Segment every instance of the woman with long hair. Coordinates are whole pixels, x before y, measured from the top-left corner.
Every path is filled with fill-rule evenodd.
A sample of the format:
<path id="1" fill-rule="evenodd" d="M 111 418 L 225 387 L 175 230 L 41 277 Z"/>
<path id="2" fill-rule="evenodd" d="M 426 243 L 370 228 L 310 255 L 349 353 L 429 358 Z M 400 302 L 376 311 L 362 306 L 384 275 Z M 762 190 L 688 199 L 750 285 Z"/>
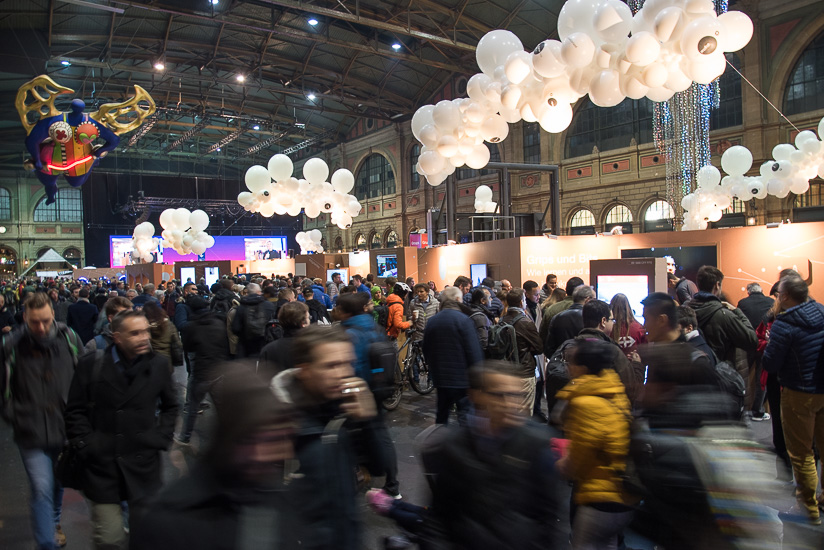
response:
<path id="1" fill-rule="evenodd" d="M 555 288 L 544 301 L 541 305 L 542 310 L 547 308 L 552 305 L 563 300 L 566 296 L 565 290 L 560 288 Z"/>
<path id="2" fill-rule="evenodd" d="M 627 297 L 621 293 L 615 294 L 610 302 L 610 308 L 615 321 L 613 327 L 611 337 L 621 348 L 628 358 L 635 353 L 639 345 L 646 342 L 646 336 L 643 326 L 635 318 Z"/>
<path id="3" fill-rule="evenodd" d="M 182 345 L 176 328 L 169 319 L 167 314 L 156 302 L 148 301 L 143 308 L 143 312 L 150 324 L 151 340 L 152 348 L 155 353 L 168 357 L 173 365 L 178 365 L 183 363 L 182 352 Z"/>

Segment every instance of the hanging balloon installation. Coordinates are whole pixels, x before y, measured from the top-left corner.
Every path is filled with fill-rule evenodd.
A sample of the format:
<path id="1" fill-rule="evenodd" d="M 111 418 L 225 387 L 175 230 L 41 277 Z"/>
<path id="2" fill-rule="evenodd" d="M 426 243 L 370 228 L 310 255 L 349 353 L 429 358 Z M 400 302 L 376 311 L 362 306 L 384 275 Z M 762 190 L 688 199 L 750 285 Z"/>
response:
<path id="1" fill-rule="evenodd" d="M 215 244 L 214 238 L 205 231 L 209 224 L 209 215 L 203 210 L 190 211 L 185 208 L 165 209 L 160 216 L 160 223 L 163 229 L 162 235 L 163 239 L 162 243 L 165 248 L 172 248 L 181 255 L 195 254 L 201 255 Z"/>
<path id="2" fill-rule="evenodd" d="M 594 104 L 601 107 L 616 106 L 626 98 L 637 99 L 646 97 L 655 102 L 665 101 L 694 83 L 709 83 L 725 71 L 725 53 L 742 49 L 752 37 L 753 23 L 744 13 L 735 11 L 716 16 L 713 0 L 674 0 L 650 1 L 633 16 L 630 7 L 619 0 L 567 0 L 558 17 L 559 40 L 544 40 L 531 52 L 524 51 L 521 40 L 509 30 L 494 30 L 483 36 L 477 45 L 476 59 L 481 72 L 471 77 L 467 84 L 467 98 L 441 101 L 435 105 L 426 105 L 417 110 L 411 121 L 412 132 L 422 145 L 417 170 L 432 185 L 438 185 L 462 165 L 481 170 L 489 161 L 490 153 L 484 142 L 498 143 L 508 136 L 508 124 L 520 121 L 538 122 L 545 131 L 558 134 L 568 127 L 572 119 L 572 105 L 587 93 Z"/>
<path id="3" fill-rule="evenodd" d="M 824 177 L 824 145 L 820 139 L 824 132 L 824 117 L 818 125 L 818 134 L 809 130 L 800 132 L 795 139 L 795 144 L 783 143 L 775 146 L 772 151 L 773 160 L 766 161 L 760 168 L 758 176 L 745 176 L 752 166 L 753 154 L 744 146 L 733 146 L 722 154 L 721 167 L 727 175 L 722 178 L 719 169 L 713 166 L 706 166 L 699 170 L 697 177 L 698 189 L 682 198 L 681 205 L 685 211 L 683 230 L 706 229 L 709 222 L 715 222 L 721 219 L 722 211 L 730 206 L 732 200 L 765 199 L 769 194 L 784 199 L 789 193 L 802 194 L 809 190 L 809 180 L 817 176 Z"/>
<path id="4" fill-rule="evenodd" d="M 268 167 L 257 165 L 250 167 L 245 174 L 245 181 L 248 191 L 241 192 L 237 197 L 238 203 L 248 211 L 270 217 L 274 214 L 296 216 L 303 212 L 307 218 L 317 218 L 322 212 L 331 214 L 331 222 L 342 229 L 351 227 L 353 218 L 359 214 L 362 208 L 356 197 L 348 193 L 353 189 L 355 181 L 354 175 L 347 169 L 336 170 L 328 181 L 329 169 L 325 161 L 319 158 L 311 158 L 303 165 L 303 180 L 293 177 L 293 164 L 290 158 L 283 154 L 276 154 L 268 161 Z"/>
<path id="5" fill-rule="evenodd" d="M 498 204 L 492 200 L 493 196 L 493 191 L 488 185 L 479 185 L 475 191 L 475 200 L 474 207 L 476 213 L 495 213 Z"/>
<path id="6" fill-rule="evenodd" d="M 321 231 L 316 229 L 306 232 L 298 232 L 295 239 L 301 248 L 301 254 L 314 253 L 322 253 L 324 250 L 321 243 L 322 235 Z"/>
<path id="7" fill-rule="evenodd" d="M 154 260 L 152 253 L 157 250 L 160 243 L 160 239 L 153 236 L 155 229 L 152 223 L 148 222 L 143 222 L 134 228 L 133 237 L 133 248 L 132 257 L 134 260 L 139 259 L 147 263 Z"/>

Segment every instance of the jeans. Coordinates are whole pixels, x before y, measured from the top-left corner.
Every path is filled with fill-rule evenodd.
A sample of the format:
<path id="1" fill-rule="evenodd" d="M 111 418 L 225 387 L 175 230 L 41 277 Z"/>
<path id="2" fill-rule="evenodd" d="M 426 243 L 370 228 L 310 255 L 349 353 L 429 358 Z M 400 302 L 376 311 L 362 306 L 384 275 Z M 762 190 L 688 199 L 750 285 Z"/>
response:
<path id="1" fill-rule="evenodd" d="M 576 510 L 573 522 L 572 537 L 572 550 L 616 550 L 618 546 L 618 536 L 631 521 L 634 513 L 633 511 L 619 512 L 605 512 L 586 505 L 580 505 Z"/>
<path id="2" fill-rule="evenodd" d="M 221 378 L 206 380 L 201 380 L 194 376 L 190 376 L 188 381 L 185 412 L 183 425 L 180 438 L 184 441 L 189 441 L 192 434 L 197 417 L 200 404 L 205 397 L 207 393 L 211 393 L 215 385 L 219 382 Z M 212 395 L 213 402 L 215 400 L 214 395 Z"/>
<path id="3" fill-rule="evenodd" d="M 27 449 L 19 448 L 23 464 L 29 480 L 31 492 L 30 505 L 32 528 L 38 550 L 49 550 L 56 549 L 55 538 L 55 527 L 60 521 L 62 508 L 63 488 L 54 476 L 54 466 L 60 451 L 59 449 L 46 450 L 42 449 Z"/>
<path id="4" fill-rule="evenodd" d="M 457 407 L 457 412 L 458 422 L 460 426 L 466 426 L 466 418 L 471 406 L 468 397 L 466 388 L 437 388 L 437 406 L 435 423 L 440 424 L 447 425 L 451 407 L 454 403 Z"/>
<path id="5" fill-rule="evenodd" d="M 824 394 L 806 393 L 784 388 L 781 395 L 781 410 L 785 441 L 797 484 L 799 504 L 805 507 L 810 518 L 819 518 L 819 512 L 816 491 L 818 484 L 818 478 L 813 449 L 813 441 L 824 442 Z"/>
<path id="6" fill-rule="evenodd" d="M 369 421 L 371 429 L 371 435 L 369 443 L 372 456 L 376 457 L 377 464 L 375 464 L 376 468 L 380 473 L 374 475 L 385 475 L 386 477 L 383 489 L 394 496 L 399 494 L 398 470 L 397 457 L 395 448 L 387 427 L 383 411 L 378 407 L 378 415 Z"/>

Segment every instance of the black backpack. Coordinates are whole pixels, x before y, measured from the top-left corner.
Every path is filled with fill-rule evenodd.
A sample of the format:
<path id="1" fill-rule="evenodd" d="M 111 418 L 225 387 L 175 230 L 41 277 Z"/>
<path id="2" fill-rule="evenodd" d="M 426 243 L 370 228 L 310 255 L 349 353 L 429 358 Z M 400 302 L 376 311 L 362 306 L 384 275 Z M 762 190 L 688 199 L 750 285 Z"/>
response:
<path id="1" fill-rule="evenodd" d="M 569 339 L 561 344 L 559 347 L 546 362 L 545 386 L 548 409 L 551 413 L 556 401 L 555 396 L 558 391 L 568 384 L 571 379 L 569 374 L 567 361 L 565 355 L 567 351 L 576 341 L 575 339 Z"/>
<path id="2" fill-rule="evenodd" d="M 373 314 L 374 319 L 377 325 L 383 329 L 387 329 L 389 324 L 389 309 L 387 305 L 379 305 L 374 307 Z"/>
<path id="3" fill-rule="evenodd" d="M 729 361 L 720 361 L 716 363 L 715 369 L 718 380 L 719 387 L 734 399 L 740 410 L 743 410 L 744 403 L 746 392 L 746 384 L 743 378 Z"/>
<path id="4" fill-rule="evenodd" d="M 369 345 L 369 366 L 370 370 L 368 383 L 377 401 L 379 402 L 392 396 L 394 390 L 396 369 L 395 368 L 398 358 L 397 350 L 392 342 L 383 337 Z"/>
<path id="5" fill-rule="evenodd" d="M 492 326 L 489 332 L 488 354 L 491 359 L 503 360 L 518 364 L 520 360 L 518 349 L 516 333 L 514 325 L 520 320 L 526 317 L 524 313 L 520 313 L 511 322 L 501 321 L 497 324 Z"/>
<path id="6" fill-rule="evenodd" d="M 266 343 L 273 342 L 280 339 L 284 337 L 284 332 L 277 319 L 272 319 L 267 322 L 265 330 L 265 336 L 264 338 Z"/>
<path id="7" fill-rule="evenodd" d="M 267 324 L 271 320 L 267 318 L 267 314 L 261 303 L 250 306 L 245 306 L 244 322 L 245 326 L 245 335 L 247 339 L 265 339 Z"/>

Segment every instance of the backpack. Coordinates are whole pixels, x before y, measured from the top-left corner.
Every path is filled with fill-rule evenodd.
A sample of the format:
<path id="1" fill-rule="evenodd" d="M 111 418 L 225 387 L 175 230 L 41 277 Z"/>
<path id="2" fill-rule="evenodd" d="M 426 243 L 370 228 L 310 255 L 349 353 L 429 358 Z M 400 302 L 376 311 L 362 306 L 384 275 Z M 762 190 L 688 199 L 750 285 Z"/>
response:
<path id="1" fill-rule="evenodd" d="M 720 361 L 716 363 L 715 369 L 718 380 L 719 387 L 733 398 L 741 411 L 743 409 L 746 392 L 746 384 L 743 378 L 729 361 Z"/>
<path id="2" fill-rule="evenodd" d="M 379 305 L 374 307 L 373 314 L 376 324 L 380 327 L 384 329 L 388 329 L 389 323 L 389 309 L 387 305 Z"/>
<path id="3" fill-rule="evenodd" d="M 266 312 L 260 303 L 252 306 L 245 306 L 244 321 L 244 333 L 247 340 L 258 339 L 264 339 L 266 336 L 266 331 L 269 320 L 266 317 Z"/>
<path id="4" fill-rule="evenodd" d="M 233 304 L 231 300 L 227 299 L 216 299 L 211 302 L 210 306 L 210 310 L 214 313 L 225 317 L 231 309 Z"/>
<path id="5" fill-rule="evenodd" d="M 489 337 L 488 352 L 491 359 L 503 360 L 518 364 L 520 362 L 520 358 L 518 350 L 516 333 L 514 325 L 520 320 L 526 317 L 524 313 L 520 313 L 510 323 L 503 320 L 490 328 L 489 333 Z"/>
<path id="6" fill-rule="evenodd" d="M 370 344 L 369 349 L 369 366 L 370 370 L 368 383 L 377 401 L 380 402 L 392 396 L 395 385 L 395 367 L 398 357 L 398 351 L 393 343 L 382 336 L 380 339 Z"/>
<path id="7" fill-rule="evenodd" d="M 567 363 L 565 356 L 566 351 L 577 341 L 573 338 L 562 343 L 559 347 L 546 362 L 545 386 L 548 411 L 552 412 L 556 401 L 555 394 L 561 389 L 569 383 L 570 379 Z"/>
<path id="8" fill-rule="evenodd" d="M 264 338 L 266 343 L 273 342 L 280 339 L 284 336 L 284 332 L 277 319 L 271 319 L 266 325 Z"/>

